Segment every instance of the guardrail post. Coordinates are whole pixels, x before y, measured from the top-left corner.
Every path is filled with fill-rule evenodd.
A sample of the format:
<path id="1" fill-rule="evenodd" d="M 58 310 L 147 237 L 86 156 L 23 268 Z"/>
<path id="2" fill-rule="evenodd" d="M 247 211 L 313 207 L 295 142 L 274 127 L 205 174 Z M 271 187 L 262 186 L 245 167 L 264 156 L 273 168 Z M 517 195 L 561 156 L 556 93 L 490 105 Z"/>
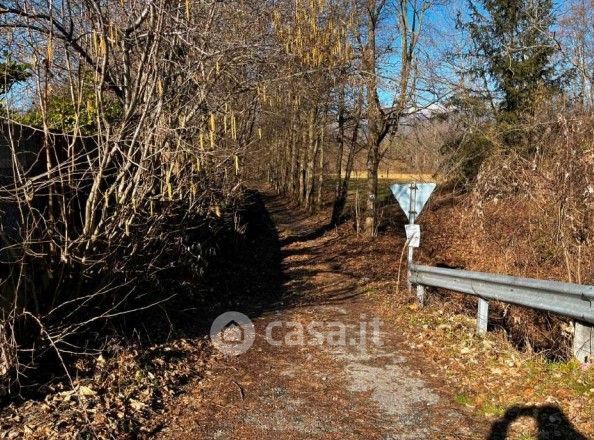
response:
<path id="1" fill-rule="evenodd" d="M 489 305 L 488 301 L 484 300 L 485 299 L 479 297 L 478 301 L 477 324 L 477 330 L 478 334 L 483 335 L 487 333 L 488 323 L 488 315 Z"/>
<path id="2" fill-rule="evenodd" d="M 582 362 L 594 362 L 594 285 L 581 285 L 556 281 L 541 280 L 495 274 L 434 267 L 419 265 L 412 265 L 412 282 L 416 285 L 446 289 L 478 297 L 477 331 L 480 335 L 486 333 L 488 324 L 488 300 L 498 301 L 550 312 L 565 316 L 575 321 L 574 327 L 573 354 Z M 417 291 L 420 300 L 423 290 Z"/>
<path id="3" fill-rule="evenodd" d="M 578 322 L 574 322 L 574 329 L 573 352 L 575 357 L 583 363 L 587 362 L 594 359 L 594 326 Z"/>
<path id="4" fill-rule="evenodd" d="M 422 285 L 418 284 L 417 283 L 416 288 L 417 297 L 422 307 L 425 303 L 425 287 Z"/>

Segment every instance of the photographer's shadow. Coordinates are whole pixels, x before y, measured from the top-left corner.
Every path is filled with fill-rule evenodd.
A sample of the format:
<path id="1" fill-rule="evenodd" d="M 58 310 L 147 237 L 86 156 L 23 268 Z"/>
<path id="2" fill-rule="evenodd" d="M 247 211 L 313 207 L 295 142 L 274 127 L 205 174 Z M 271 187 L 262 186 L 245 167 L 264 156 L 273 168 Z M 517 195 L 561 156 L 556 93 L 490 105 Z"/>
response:
<path id="1" fill-rule="evenodd" d="M 508 437 L 508 432 L 510 427 L 513 422 L 522 417 L 526 417 L 533 418 L 537 424 L 537 440 L 544 440 L 558 439 L 569 440 L 588 440 L 589 438 L 578 432 L 559 407 L 555 405 L 544 405 L 542 406 L 515 406 L 508 409 L 502 418 L 498 420 L 492 425 L 488 440 L 506 440 Z"/>

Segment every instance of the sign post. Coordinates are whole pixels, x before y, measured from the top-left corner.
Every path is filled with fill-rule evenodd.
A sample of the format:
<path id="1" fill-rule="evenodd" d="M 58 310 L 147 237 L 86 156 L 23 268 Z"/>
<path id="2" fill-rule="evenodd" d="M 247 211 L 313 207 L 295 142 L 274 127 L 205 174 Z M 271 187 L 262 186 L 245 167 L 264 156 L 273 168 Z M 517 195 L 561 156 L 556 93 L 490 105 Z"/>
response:
<path id="1" fill-rule="evenodd" d="M 407 216 L 409 223 L 405 226 L 408 245 L 407 268 L 408 278 L 407 280 L 409 292 L 412 292 L 411 271 L 414 255 L 414 249 L 420 247 L 420 225 L 416 224 L 416 220 L 435 188 L 436 183 L 423 183 L 419 184 L 414 182 L 410 184 L 393 184 L 390 189 L 397 200 L 400 206 Z M 421 304 L 424 303 L 424 295 L 425 297 L 424 287 L 419 285 L 417 288 L 417 295 Z"/>
<path id="2" fill-rule="evenodd" d="M 408 270 L 408 276 L 407 281 L 409 293 L 412 292 L 411 273 L 411 267 L 413 263 L 414 249 L 414 245 L 413 240 L 416 240 L 414 235 L 409 236 L 409 230 L 411 234 L 415 234 L 415 232 L 412 226 L 415 225 L 416 215 L 416 200 L 417 186 L 415 182 L 410 185 L 409 219 L 409 228 L 407 232 L 408 250 L 407 266 Z M 420 245 L 420 225 L 417 232 L 419 232 L 417 238 Z"/>

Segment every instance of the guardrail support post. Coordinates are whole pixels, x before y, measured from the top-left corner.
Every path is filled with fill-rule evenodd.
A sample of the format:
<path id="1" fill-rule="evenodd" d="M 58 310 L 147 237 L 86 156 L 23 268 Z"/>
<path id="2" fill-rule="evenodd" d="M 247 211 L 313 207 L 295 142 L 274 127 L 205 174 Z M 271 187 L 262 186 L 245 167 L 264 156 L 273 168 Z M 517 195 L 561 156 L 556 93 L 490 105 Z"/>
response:
<path id="1" fill-rule="evenodd" d="M 422 285 L 418 284 L 417 286 L 416 284 L 416 291 L 417 297 L 422 307 L 425 303 L 425 287 Z"/>
<path id="2" fill-rule="evenodd" d="M 477 330 L 478 334 L 483 335 L 487 333 L 488 323 L 488 315 L 489 305 L 488 301 L 484 300 L 485 299 L 479 297 L 478 302 L 477 325 Z"/>
<path id="3" fill-rule="evenodd" d="M 583 323 L 575 322 L 574 327 L 573 353 L 575 357 L 583 363 L 587 362 L 594 359 L 594 326 Z"/>

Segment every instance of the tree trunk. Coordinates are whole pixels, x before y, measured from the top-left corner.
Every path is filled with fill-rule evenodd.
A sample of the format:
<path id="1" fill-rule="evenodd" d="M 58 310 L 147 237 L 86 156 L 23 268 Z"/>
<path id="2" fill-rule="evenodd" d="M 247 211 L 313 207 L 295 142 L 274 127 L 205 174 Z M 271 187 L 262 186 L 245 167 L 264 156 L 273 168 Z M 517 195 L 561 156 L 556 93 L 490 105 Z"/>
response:
<path id="1" fill-rule="evenodd" d="M 312 108 L 309 116 L 308 125 L 308 154 L 306 172 L 306 180 L 304 206 L 310 211 L 312 208 L 313 196 L 315 181 L 315 167 L 318 154 L 319 139 L 315 124 L 316 120 L 316 109 Z"/>
<path id="2" fill-rule="evenodd" d="M 293 121 L 291 131 L 291 156 L 289 190 L 291 194 L 295 195 L 298 191 L 298 152 L 298 136 L 297 125 L 296 121 Z"/>
<path id="3" fill-rule="evenodd" d="M 378 94 L 378 84 L 376 72 L 376 29 L 379 16 L 375 0 L 368 0 L 367 44 L 364 53 L 364 68 L 366 72 L 367 104 L 368 138 L 367 176 L 365 220 L 364 225 L 366 235 L 371 237 L 375 236 L 377 231 L 377 206 L 378 168 L 380 160 L 380 147 L 384 121 Z"/>
<path id="4" fill-rule="evenodd" d="M 300 150 L 301 151 L 299 163 L 299 177 L 298 185 L 299 183 L 298 194 L 298 200 L 300 204 L 304 204 L 306 189 L 306 163 L 308 159 L 307 154 L 307 150 L 306 146 L 308 141 L 307 136 L 307 132 L 304 130 L 302 140 L 302 146 Z"/>
<path id="5" fill-rule="evenodd" d="M 355 125 L 350 142 L 347 158 L 347 162 L 344 169 L 344 178 L 341 173 L 342 167 L 342 160 L 344 145 L 344 139 L 339 147 L 340 153 L 340 164 L 336 164 L 339 170 L 339 176 L 337 181 L 335 197 L 330 224 L 332 226 L 338 225 L 347 201 L 348 191 L 351 176 L 354 165 L 357 149 L 357 144 L 359 132 L 359 124 L 360 110 L 355 119 Z M 340 135 L 344 137 L 344 132 Z"/>
<path id="6" fill-rule="evenodd" d="M 379 154 L 379 145 L 375 144 L 370 145 L 367 161 L 367 181 L 366 190 L 367 194 L 366 203 L 365 231 L 368 236 L 373 237 L 377 235 L 377 217 L 378 211 L 377 200 L 378 178 Z"/>
<path id="7" fill-rule="evenodd" d="M 324 170 L 324 139 L 325 129 L 324 124 L 322 124 L 320 136 L 319 149 L 319 170 L 317 186 L 316 211 L 322 207 L 323 199 Z"/>
<path id="8" fill-rule="evenodd" d="M 344 87 L 340 90 L 338 108 L 338 125 L 337 148 L 335 167 L 336 176 L 336 181 L 334 195 L 333 209 L 330 221 L 330 226 L 336 226 L 344 208 L 344 205 L 346 200 L 341 198 L 343 185 L 342 168 L 343 156 L 345 140 L 345 115 L 346 111 L 345 106 Z"/>

